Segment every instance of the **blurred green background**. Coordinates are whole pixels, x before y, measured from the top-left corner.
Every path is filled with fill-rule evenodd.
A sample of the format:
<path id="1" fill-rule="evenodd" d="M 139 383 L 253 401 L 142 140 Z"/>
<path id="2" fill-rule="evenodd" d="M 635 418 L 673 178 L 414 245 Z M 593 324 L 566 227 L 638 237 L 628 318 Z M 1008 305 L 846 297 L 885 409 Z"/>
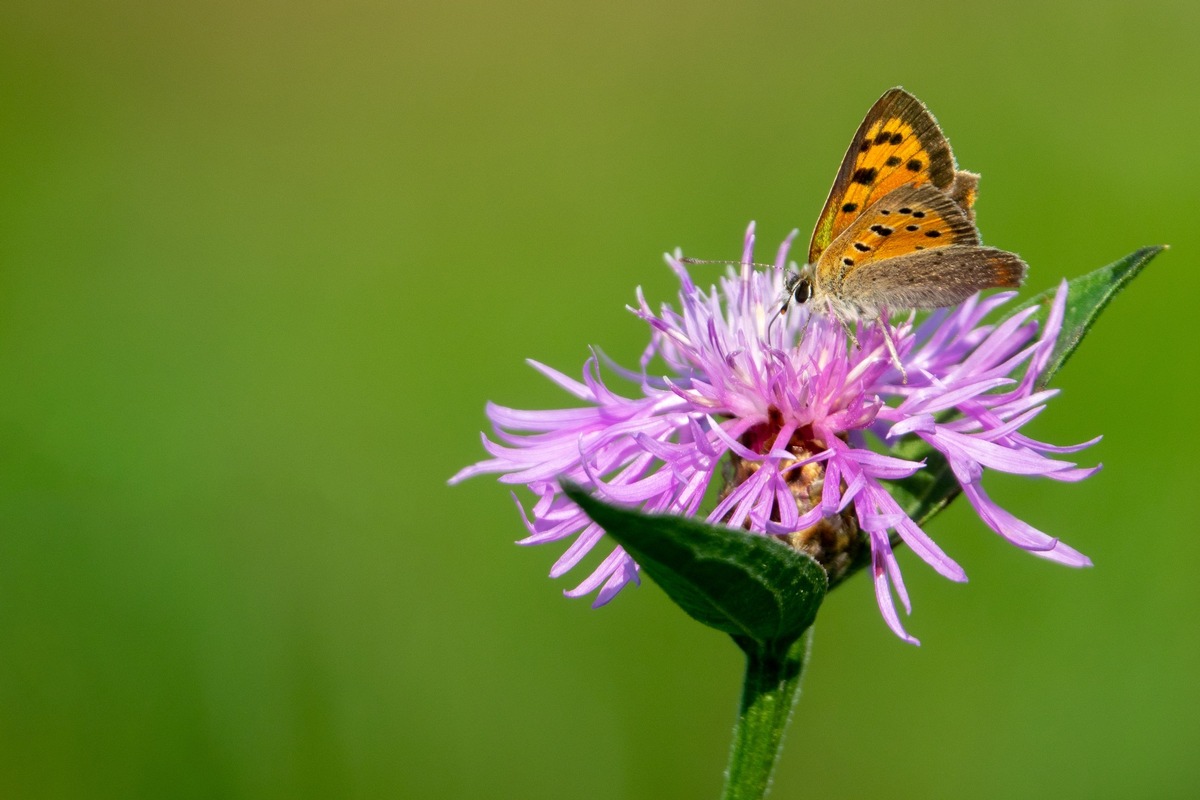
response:
<path id="1" fill-rule="evenodd" d="M 987 242 L 1019 251 L 1031 265 L 1030 292 L 1083 273 L 1147 244 L 1173 244 L 1112 307 L 1057 382 L 1063 393 L 1032 431 L 1059 444 L 1106 435 L 1082 460 L 1106 469 L 1082 485 L 993 479 L 987 487 L 1013 511 L 1092 556 L 1095 569 L 1072 572 L 1006 546 L 959 503 L 929 529 L 972 579 L 955 586 L 902 552 L 921 648 L 904 646 L 885 629 L 864 575 L 832 595 L 817 622 L 815 652 L 773 797 L 1188 796 L 1200 781 L 1200 651 L 1195 429 L 1200 160 L 1188 149 L 1200 133 L 1196 3 L 1041 2 L 877 7 L 843 3 L 706 4 L 6 2 L 0 9 L 0 797 L 357 797 L 688 798 L 717 796 L 738 692 L 741 658 L 728 640 L 685 619 L 649 582 L 599 611 L 559 595 L 583 574 L 554 582 L 545 575 L 561 547 L 516 548 L 523 529 L 505 489 L 487 477 L 449 488 L 445 479 L 478 458 L 485 400 L 526 408 L 560 408 L 571 400 L 522 363 L 529 356 L 576 375 L 592 343 L 632 366 L 647 332 L 624 308 L 640 284 L 655 305 L 677 289 L 660 253 L 677 246 L 704 258 L 736 258 L 745 223 L 757 219 L 764 255 L 794 226 L 808 234 L 854 128 L 881 91 L 900 83 L 931 105 L 964 167 L 984 173 L 979 218 Z"/>

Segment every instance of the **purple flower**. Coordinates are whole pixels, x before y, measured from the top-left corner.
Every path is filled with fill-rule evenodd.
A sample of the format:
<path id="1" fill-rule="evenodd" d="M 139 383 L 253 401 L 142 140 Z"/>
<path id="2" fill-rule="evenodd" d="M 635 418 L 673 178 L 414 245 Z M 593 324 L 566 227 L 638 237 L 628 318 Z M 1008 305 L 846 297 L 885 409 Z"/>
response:
<path id="1" fill-rule="evenodd" d="M 652 336 L 637 372 L 622 370 L 594 351 L 578 381 L 535 361 L 530 364 L 583 403 L 581 408 L 528 412 L 489 404 L 486 411 L 496 433 L 482 442 L 491 457 L 457 473 L 451 483 L 482 473 L 499 473 L 501 483 L 525 484 L 537 499 L 527 510 L 514 495 L 529 533 L 522 545 L 573 540 L 549 573 L 555 578 L 575 568 L 604 532 L 560 492 L 558 478 L 566 477 L 609 501 L 639 506 L 643 511 L 695 515 L 715 477 L 723 488 L 706 520 L 779 537 L 818 559 L 835 582 L 869 554 L 877 599 L 886 623 L 900 638 L 917 643 L 902 627 L 892 594 L 912 613 L 892 548 L 901 541 L 947 579 L 965 581 L 965 572 L 930 539 L 887 490 L 889 483 L 912 476 L 926 465 L 880 452 L 916 436 L 943 455 L 979 517 L 1002 537 L 1040 557 L 1077 567 L 1091 565 L 1087 557 L 998 507 L 981 487 L 984 469 L 1074 482 L 1096 472 L 1053 457 L 1089 446 L 1055 447 L 1024 436 L 1019 429 L 1042 411 L 1055 392 L 1035 390 L 1061 326 L 1068 288 L 1061 284 L 1040 337 L 1031 307 L 993 326 L 982 319 L 1015 296 L 1012 292 L 972 298 L 955 308 L 936 311 L 914 328 L 913 317 L 895 327 L 894 337 L 908 383 L 888 355 L 881 326 L 871 324 L 858 332 L 859 348 L 849 347 L 841 324 L 804 306 L 779 317 L 786 257 L 794 234 L 780 247 L 773 271 L 751 269 L 754 225 L 746 234 L 742 268 L 706 292 L 695 285 L 678 253 L 666 260 L 680 278 L 679 311 L 666 304 L 656 314 L 638 290 L 638 307 L 630 310 L 650 326 Z M 595 595 L 594 606 L 605 604 L 638 575 L 638 565 L 619 546 L 566 596 Z M 633 397 L 616 394 L 600 376 L 600 362 L 638 387 Z M 648 369 L 655 356 L 665 362 L 669 374 L 655 378 Z"/>

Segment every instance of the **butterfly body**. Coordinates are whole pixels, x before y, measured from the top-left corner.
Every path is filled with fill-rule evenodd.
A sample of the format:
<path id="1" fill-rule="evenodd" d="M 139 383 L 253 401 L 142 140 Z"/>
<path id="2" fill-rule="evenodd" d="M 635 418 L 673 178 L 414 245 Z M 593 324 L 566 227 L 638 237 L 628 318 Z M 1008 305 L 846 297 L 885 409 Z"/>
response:
<path id="1" fill-rule="evenodd" d="M 801 272 L 790 277 L 786 304 L 809 302 L 847 325 L 856 320 L 877 320 L 894 310 L 938 308 L 955 304 L 984 288 L 1019 286 L 1027 268 L 1017 255 L 981 244 L 972 209 L 977 193 L 978 175 L 957 169 L 948 141 L 926 106 L 899 87 L 886 92 L 867 114 L 845 156 L 810 243 L 808 262 Z"/>

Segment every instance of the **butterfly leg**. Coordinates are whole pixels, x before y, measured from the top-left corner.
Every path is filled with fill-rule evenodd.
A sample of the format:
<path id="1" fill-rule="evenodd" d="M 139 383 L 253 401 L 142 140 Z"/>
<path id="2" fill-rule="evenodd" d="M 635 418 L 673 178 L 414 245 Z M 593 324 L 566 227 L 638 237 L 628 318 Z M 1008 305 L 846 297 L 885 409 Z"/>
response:
<path id="1" fill-rule="evenodd" d="M 860 349 L 860 344 L 857 338 L 855 330 L 855 326 L 849 319 L 841 318 L 840 320 L 849 342 L 854 349 Z"/>
<path id="2" fill-rule="evenodd" d="M 902 384 L 907 385 L 907 373 L 900 359 L 893 334 L 893 330 L 886 317 L 881 316 L 877 321 L 882 332 L 884 341 L 894 366 L 899 370 L 902 380 Z"/>

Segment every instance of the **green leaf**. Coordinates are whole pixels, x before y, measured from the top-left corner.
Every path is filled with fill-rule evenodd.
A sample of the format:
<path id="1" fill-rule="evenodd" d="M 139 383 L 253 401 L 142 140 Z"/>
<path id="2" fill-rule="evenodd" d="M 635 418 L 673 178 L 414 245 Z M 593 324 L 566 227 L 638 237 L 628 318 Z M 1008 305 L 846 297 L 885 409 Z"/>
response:
<path id="1" fill-rule="evenodd" d="M 1044 388 L 1070 357 L 1111 299 L 1127 285 L 1165 246 L 1144 247 L 1111 264 L 1068 282 L 1068 295 L 1062 328 L 1045 370 L 1037 382 L 1037 388 Z M 945 458 L 921 439 L 914 437 L 891 449 L 891 454 L 910 460 L 926 460 L 926 467 L 907 479 L 892 482 L 892 493 L 905 512 L 920 526 L 956 497 L 962 491 Z M 1008 316 L 1035 305 L 1041 306 L 1031 317 L 1044 326 L 1057 287 L 1032 298 L 1014 309 Z"/>
<path id="2" fill-rule="evenodd" d="M 609 505 L 588 495 L 580 486 L 563 481 L 563 491 L 632 556 L 645 571 L 684 611 L 700 622 L 734 636 L 774 648 L 791 644 L 811 625 L 827 590 L 827 574 L 813 559 L 771 538 L 680 516 L 644 514 L 627 508 Z"/>
<path id="3" fill-rule="evenodd" d="M 1045 388 L 1070 357 L 1113 297 L 1126 287 L 1155 256 L 1167 248 L 1164 244 L 1142 248 L 1109 265 L 1070 281 L 1063 325 L 1045 370 L 1036 383 L 1039 390 Z M 1031 317 L 1044 324 L 1057 286 L 1030 299 L 1015 309 L 1014 313 L 1036 304 L 1042 307 Z"/>

